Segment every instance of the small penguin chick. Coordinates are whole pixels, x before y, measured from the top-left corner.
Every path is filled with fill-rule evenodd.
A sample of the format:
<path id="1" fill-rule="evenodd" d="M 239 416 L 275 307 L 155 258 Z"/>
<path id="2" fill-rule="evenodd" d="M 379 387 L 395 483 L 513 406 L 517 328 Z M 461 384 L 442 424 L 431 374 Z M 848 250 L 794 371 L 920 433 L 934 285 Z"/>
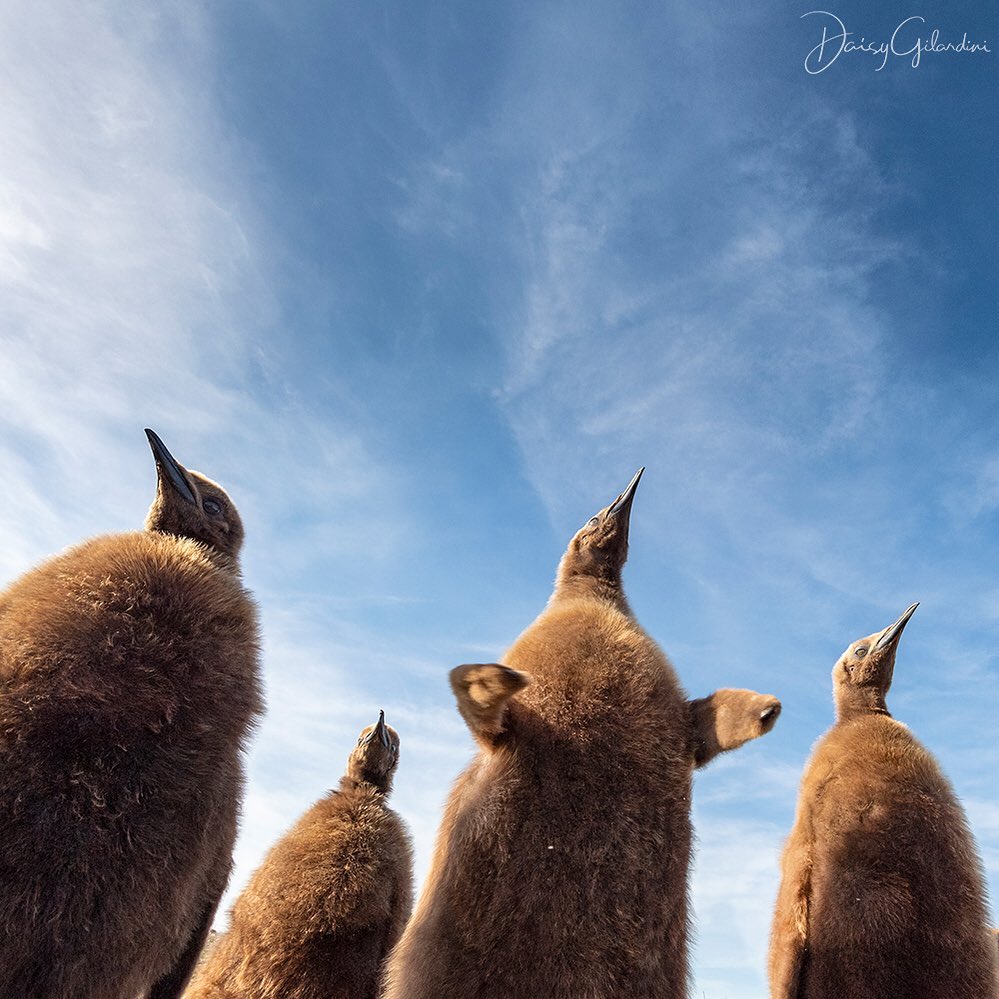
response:
<path id="1" fill-rule="evenodd" d="M 592 595 L 604 597 L 628 613 L 627 606 L 621 585 L 621 573 L 627 558 L 631 509 L 637 487 L 646 468 L 642 467 L 635 474 L 627 487 L 614 502 L 594 515 L 572 538 L 558 566 L 555 588 L 550 603 L 565 597 Z"/>
<path id="2" fill-rule="evenodd" d="M 186 469 L 174 458 L 156 433 L 147 427 L 145 431 L 156 462 L 158 479 L 156 495 L 145 521 L 145 529 L 200 541 L 234 559 L 238 556 L 244 537 L 244 529 L 236 508 L 223 488 L 200 473 Z"/>
<path id="3" fill-rule="evenodd" d="M 844 720 L 855 715 L 870 712 L 888 714 L 886 696 L 892 682 L 898 644 L 903 630 L 919 604 L 913 604 L 889 627 L 852 643 L 837 661 L 832 673 L 837 719 Z"/>
<path id="4" fill-rule="evenodd" d="M 774 726 L 781 711 L 781 702 L 771 695 L 760 694 L 752 690 L 723 688 L 704 698 L 689 701 L 692 718 L 693 753 L 695 766 L 700 768 L 720 753 L 735 749 L 747 742 L 768 733 Z"/>
<path id="5" fill-rule="evenodd" d="M 316 802 L 271 850 L 232 908 L 230 928 L 199 967 L 185 999 L 376 999 L 382 962 L 402 932 L 412 906 L 412 855 L 404 824 L 386 801 L 399 756 L 399 737 L 380 713 L 377 724 L 363 728 L 338 788 Z"/>
<path id="6" fill-rule="evenodd" d="M 769 969 L 772 999 L 840 999 L 865 996 L 889 999 L 995 999 L 996 953 L 988 932 L 985 884 L 977 849 L 961 804 L 936 760 L 907 727 L 891 717 L 884 702 L 891 682 L 899 636 L 917 606 L 913 604 L 888 628 L 850 644 L 833 669 L 837 721 L 815 746 L 802 778 L 795 821 L 781 858 L 781 881 L 771 930 Z"/>

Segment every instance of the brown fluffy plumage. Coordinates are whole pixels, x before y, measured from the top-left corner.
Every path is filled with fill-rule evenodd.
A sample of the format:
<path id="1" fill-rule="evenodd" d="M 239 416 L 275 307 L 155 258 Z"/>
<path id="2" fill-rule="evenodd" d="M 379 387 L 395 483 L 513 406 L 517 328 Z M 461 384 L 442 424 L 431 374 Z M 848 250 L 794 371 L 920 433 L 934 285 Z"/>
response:
<path id="1" fill-rule="evenodd" d="M 160 475 L 157 498 L 144 532 L 98 537 L 49 560 L 14 582 L 0 597 L 0 996 L 39 999 L 128 999 L 147 994 L 157 999 L 179 995 L 199 952 L 228 877 L 242 783 L 241 748 L 260 706 L 257 621 L 254 605 L 241 585 L 236 560 L 243 529 L 227 495 L 214 483 L 173 463 L 170 473 L 183 477 L 193 501 L 171 484 L 164 465 L 173 460 L 153 434 Z M 218 546 L 166 533 L 160 528 L 185 519 L 193 536 L 228 539 Z M 205 502 L 217 513 L 175 508 Z"/>
<path id="2" fill-rule="evenodd" d="M 986 999 L 995 995 L 995 947 L 988 930 L 983 876 L 975 845 L 959 802 L 932 755 L 887 710 L 885 700 L 892 678 L 899 635 L 913 612 L 915 604 L 890 627 L 851 644 L 832 670 L 838 722 L 817 744 L 803 776 L 795 824 L 785 848 L 770 948 L 771 993 L 774 999 Z"/>
<path id="3" fill-rule="evenodd" d="M 376 999 L 380 966 L 401 933 L 412 906 L 412 865 L 410 844 L 403 823 L 386 802 L 398 755 L 398 735 L 382 721 L 363 730 L 338 789 L 316 803 L 272 849 L 233 907 L 230 928 L 194 978 L 185 999 Z"/>
<path id="4" fill-rule="evenodd" d="M 563 558 L 550 605 L 506 653 L 505 663 L 461 666 L 450 675 L 460 709 L 481 750 L 457 782 L 447 804 L 430 873 L 414 915 L 388 963 L 385 996 L 389 999 L 600 999 L 686 996 L 691 775 L 695 765 L 770 729 L 779 710 L 779 701 L 744 691 L 719 693 L 712 702 L 689 703 L 668 660 L 632 617 L 621 588 L 621 569 L 626 558 L 628 521 L 638 475 L 624 493 L 576 534 Z"/>

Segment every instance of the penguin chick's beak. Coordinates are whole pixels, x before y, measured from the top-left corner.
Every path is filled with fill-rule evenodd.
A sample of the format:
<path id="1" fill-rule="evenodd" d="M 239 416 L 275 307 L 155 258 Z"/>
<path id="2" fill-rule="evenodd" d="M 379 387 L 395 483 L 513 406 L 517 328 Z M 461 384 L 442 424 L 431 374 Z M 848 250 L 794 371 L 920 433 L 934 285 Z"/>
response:
<path id="1" fill-rule="evenodd" d="M 629 522 L 631 507 L 638 484 L 645 470 L 644 466 L 635 473 L 629 484 L 610 507 L 607 512 L 607 516 L 618 518 L 626 530 Z"/>
<path id="2" fill-rule="evenodd" d="M 391 749 L 391 742 L 384 719 L 384 711 L 380 709 L 379 719 L 376 725 L 363 740 L 363 745 L 370 745 L 377 737 L 385 748 Z"/>
<path id="3" fill-rule="evenodd" d="M 174 488 L 182 498 L 193 505 L 197 505 L 197 499 L 186 479 L 180 467 L 156 433 L 147 427 L 145 432 L 161 475 L 165 474 Z"/>
<path id="4" fill-rule="evenodd" d="M 390 749 L 391 745 L 388 732 L 384 720 L 384 710 L 380 710 L 379 720 L 372 734 L 372 738 L 376 735 L 385 748 Z"/>
<path id="5" fill-rule="evenodd" d="M 918 601 L 909 607 L 898 619 L 895 623 L 885 630 L 879 639 L 875 646 L 875 651 L 879 651 L 890 648 L 897 644 L 903 630 L 919 604 Z"/>

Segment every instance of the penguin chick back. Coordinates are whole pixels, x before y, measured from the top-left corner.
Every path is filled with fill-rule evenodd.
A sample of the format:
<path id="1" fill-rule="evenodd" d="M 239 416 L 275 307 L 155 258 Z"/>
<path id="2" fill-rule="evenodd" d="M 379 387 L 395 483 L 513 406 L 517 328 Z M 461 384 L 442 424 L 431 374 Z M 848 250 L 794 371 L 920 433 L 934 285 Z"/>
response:
<path id="1" fill-rule="evenodd" d="M 687 995 L 688 875 L 691 842 L 690 801 L 693 767 L 768 731 L 780 710 L 777 699 L 749 691 L 721 690 L 696 707 L 689 702 L 666 655 L 635 621 L 622 588 L 632 502 L 644 469 L 640 469 L 623 492 L 576 531 L 559 562 L 554 590 L 545 609 L 520 636 L 499 663 L 464 665 L 450 673 L 459 710 L 479 744 L 479 752 L 456 782 L 447 804 L 428 877 L 414 914 L 387 965 L 384 999 L 608 999 Z"/>
<path id="2" fill-rule="evenodd" d="M 503 664 L 530 675 L 532 681 L 510 700 L 502 740 L 492 749 L 481 751 L 457 781 L 446 808 L 431 870 L 417 909 L 389 963 L 387 996 L 391 999 L 540 996 L 561 999 L 595 996 L 682 994 L 686 984 L 687 876 L 691 833 L 688 809 L 693 771 L 687 702 L 667 658 L 631 618 L 605 601 L 573 597 L 549 607 L 503 656 Z"/>
<path id="3" fill-rule="evenodd" d="M 61 712 L 75 721 L 72 732 L 62 733 L 74 739 L 93 725 L 107 741 L 122 733 L 152 730 L 183 735 L 185 719 L 204 729 L 210 723 L 224 739 L 227 729 L 243 731 L 247 719 L 259 712 L 262 706 L 257 675 L 258 631 L 255 605 L 224 558 L 194 541 L 148 532 L 98 537 L 46 562 L 20 579 L 0 597 L 0 676 L 5 684 L 5 712 L 23 709 L 25 722 L 40 712 Z"/>
<path id="4" fill-rule="evenodd" d="M 800 974 L 804 994 L 821 999 L 865 993 L 895 999 L 916 995 L 934 999 L 975 999 L 994 995 L 994 951 L 987 937 L 984 878 L 968 823 L 952 788 L 933 757 L 904 725 L 884 714 L 866 714 L 837 725 L 818 743 L 803 777 L 799 815 L 785 851 L 785 880 L 793 880 L 790 866 L 802 852 L 810 858 L 804 890 L 806 921 L 800 928 L 808 951 Z M 779 899 L 774 942 L 783 916 Z M 772 944 L 771 968 L 782 959 Z"/>
<path id="5" fill-rule="evenodd" d="M 229 558 L 195 542 L 153 531 L 97 537 L 41 564 L 0 594 L 0 884 L 0 995 L 36 995 L 51 999 L 111 999 L 140 992 L 168 971 L 227 879 L 242 781 L 240 750 L 261 707 L 256 610 Z"/>
<path id="6" fill-rule="evenodd" d="M 278 996 L 299 999 L 377 999 L 379 973 L 384 959 L 401 934 L 412 905 L 412 860 L 410 840 L 401 820 L 387 804 L 385 791 L 395 768 L 395 759 L 374 760 L 381 747 L 359 741 L 339 789 L 314 804 L 272 849 L 232 908 L 230 927 L 185 993 L 186 999 L 265 999 Z M 393 758 L 398 749 L 398 737 L 387 725 L 384 730 L 394 743 Z M 377 773 L 378 785 L 357 775 Z"/>

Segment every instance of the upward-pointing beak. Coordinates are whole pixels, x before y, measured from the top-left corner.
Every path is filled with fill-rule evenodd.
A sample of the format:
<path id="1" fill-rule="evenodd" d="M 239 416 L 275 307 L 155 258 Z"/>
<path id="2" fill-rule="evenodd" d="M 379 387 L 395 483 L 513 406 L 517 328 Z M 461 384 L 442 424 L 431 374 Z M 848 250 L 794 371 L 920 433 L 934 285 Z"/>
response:
<path id="1" fill-rule="evenodd" d="M 875 651 L 878 651 L 890 648 L 896 645 L 906 625 L 919 604 L 917 601 L 909 607 L 898 619 L 896 622 L 884 631 L 875 646 Z"/>
<path id="2" fill-rule="evenodd" d="M 620 524 L 626 535 L 629 526 L 631 507 L 638 484 L 645 470 L 643 465 L 635 474 L 626 488 L 608 509 L 607 516 L 616 518 Z"/>
<path id="3" fill-rule="evenodd" d="M 385 748 L 391 748 L 389 736 L 384 719 L 384 711 L 380 710 L 379 720 L 372 735 L 377 736 Z"/>
<path id="4" fill-rule="evenodd" d="M 192 504 L 197 506 L 197 499 L 186 479 L 181 468 L 156 433 L 147 427 L 145 432 L 156 461 L 161 477 L 165 474 L 171 484 L 183 499 Z"/>

